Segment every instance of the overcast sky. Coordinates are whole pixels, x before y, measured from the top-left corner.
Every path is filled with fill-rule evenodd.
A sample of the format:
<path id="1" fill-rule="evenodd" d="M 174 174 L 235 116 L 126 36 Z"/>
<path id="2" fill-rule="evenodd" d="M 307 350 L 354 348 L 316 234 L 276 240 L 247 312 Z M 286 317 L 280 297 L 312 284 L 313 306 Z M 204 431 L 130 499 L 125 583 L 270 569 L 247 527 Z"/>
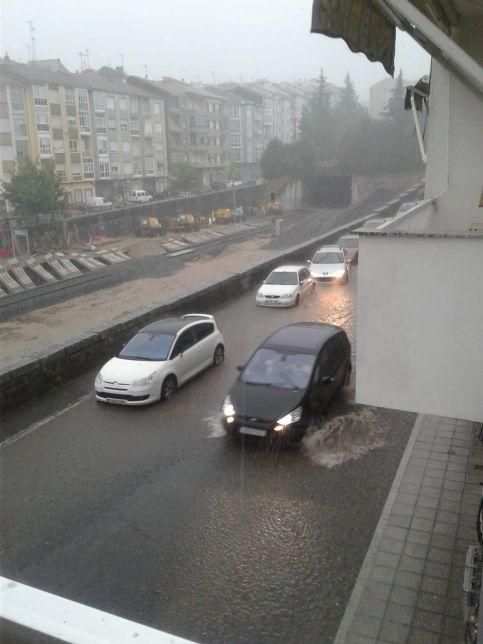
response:
<path id="1" fill-rule="evenodd" d="M 120 65 L 123 57 L 125 70 L 129 73 L 145 76 L 145 64 L 150 79 L 172 76 L 190 81 L 213 82 L 265 78 L 277 81 L 316 77 L 322 67 L 330 83 L 341 84 L 347 72 L 351 74 L 361 98 L 367 99 L 367 87 L 387 76 L 381 64 L 369 62 L 363 54 L 353 54 L 342 40 L 310 33 L 312 0 L 146 0 L 0 0 L 1 21 L 0 54 L 7 52 L 12 59 L 27 62 L 30 36 L 27 20 L 31 20 L 35 28 L 37 58 L 60 58 L 71 72 L 80 69 L 79 51 L 89 49 L 91 68 L 107 65 Z M 396 71 L 402 68 L 405 78 L 415 80 L 429 71 L 429 57 L 408 35 L 398 32 L 396 56 Z"/>

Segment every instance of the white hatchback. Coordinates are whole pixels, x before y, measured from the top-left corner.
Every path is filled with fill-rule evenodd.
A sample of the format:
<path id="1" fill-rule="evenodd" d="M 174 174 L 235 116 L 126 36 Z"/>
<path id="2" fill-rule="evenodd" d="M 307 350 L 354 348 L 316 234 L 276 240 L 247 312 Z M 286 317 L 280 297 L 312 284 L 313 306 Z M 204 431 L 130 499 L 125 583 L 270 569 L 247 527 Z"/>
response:
<path id="1" fill-rule="evenodd" d="M 171 398 L 178 387 L 211 365 L 218 366 L 224 362 L 224 339 L 216 324 L 214 316 L 201 314 L 190 314 L 177 318 L 170 318 L 153 323 L 140 330 L 123 348 L 120 353 L 105 364 L 95 378 L 96 400 L 108 403 L 126 405 L 142 405 Z"/>
<path id="2" fill-rule="evenodd" d="M 256 296 L 256 304 L 262 306 L 269 306 L 278 308 L 298 305 L 302 298 L 313 291 L 315 287 L 315 283 L 311 276 L 309 271 L 305 266 L 293 265 L 279 267 L 270 273 L 259 289 Z"/>

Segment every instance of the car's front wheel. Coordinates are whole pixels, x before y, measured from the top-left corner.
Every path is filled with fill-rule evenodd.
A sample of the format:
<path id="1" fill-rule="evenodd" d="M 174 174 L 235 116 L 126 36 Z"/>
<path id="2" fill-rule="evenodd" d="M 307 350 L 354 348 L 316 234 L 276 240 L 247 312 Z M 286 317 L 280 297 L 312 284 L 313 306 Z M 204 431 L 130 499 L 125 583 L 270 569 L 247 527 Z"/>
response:
<path id="1" fill-rule="evenodd" d="M 216 366 L 220 366 L 223 364 L 224 360 L 224 346 L 220 343 L 215 349 L 213 357 L 213 365 Z"/>
<path id="2" fill-rule="evenodd" d="M 177 390 L 177 381 L 175 375 L 170 375 L 165 378 L 162 386 L 160 399 L 163 401 L 167 401 L 171 399 L 175 394 Z"/>

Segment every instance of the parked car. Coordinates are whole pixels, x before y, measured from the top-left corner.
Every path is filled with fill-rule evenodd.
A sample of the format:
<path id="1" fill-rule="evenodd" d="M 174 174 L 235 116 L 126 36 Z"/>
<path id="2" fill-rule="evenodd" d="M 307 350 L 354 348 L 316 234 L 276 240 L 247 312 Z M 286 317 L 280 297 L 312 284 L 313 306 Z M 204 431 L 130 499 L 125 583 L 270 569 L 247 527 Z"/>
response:
<path id="1" fill-rule="evenodd" d="M 145 190 L 133 190 L 128 193 L 127 197 L 127 201 L 132 202 L 136 202 L 140 203 L 152 201 L 153 199 L 152 195 L 148 194 Z"/>
<path id="2" fill-rule="evenodd" d="M 336 245 L 343 248 L 352 266 L 358 264 L 358 258 L 359 236 L 354 234 L 342 236 L 336 243 Z"/>
<path id="3" fill-rule="evenodd" d="M 343 248 L 339 246 L 322 246 L 317 250 L 312 259 L 308 261 L 311 277 L 318 282 L 338 282 L 347 283 L 349 278 L 350 263 L 346 254 Z"/>
<path id="4" fill-rule="evenodd" d="M 107 362 L 95 377 L 95 392 L 97 400 L 108 403 L 127 405 L 144 405 L 160 400 L 168 400 L 174 395 L 178 387 L 211 365 L 220 366 L 224 360 L 224 339 L 216 324 L 214 316 L 201 314 L 188 314 L 178 318 L 170 318 L 155 322 L 141 329 L 123 348 L 118 355 Z"/>
<path id="5" fill-rule="evenodd" d="M 288 307 L 298 305 L 301 299 L 310 293 L 315 289 L 315 283 L 310 274 L 306 266 L 292 265 L 278 267 L 269 274 L 258 291 L 256 297 L 256 304 L 261 306 Z"/>
<path id="6" fill-rule="evenodd" d="M 383 226 L 385 224 L 393 219 L 392 217 L 388 217 L 384 218 L 376 218 L 365 221 L 362 227 L 363 230 L 376 230 Z"/>
<path id="7" fill-rule="evenodd" d="M 331 400 L 343 385 L 349 385 L 352 367 L 350 343 L 344 330 L 335 325 L 307 322 L 301 322 L 284 326 L 266 339 L 255 351 L 245 366 L 238 367 L 241 372 L 225 399 L 222 408 L 222 421 L 225 431 L 232 436 L 242 434 L 278 440 L 284 437 L 302 438 L 313 417 L 325 412 Z"/>
<path id="8" fill-rule="evenodd" d="M 86 206 L 89 208 L 109 208 L 113 206 L 112 202 L 106 200 L 102 197 L 92 196 L 94 197 L 88 197 L 86 200 Z"/>

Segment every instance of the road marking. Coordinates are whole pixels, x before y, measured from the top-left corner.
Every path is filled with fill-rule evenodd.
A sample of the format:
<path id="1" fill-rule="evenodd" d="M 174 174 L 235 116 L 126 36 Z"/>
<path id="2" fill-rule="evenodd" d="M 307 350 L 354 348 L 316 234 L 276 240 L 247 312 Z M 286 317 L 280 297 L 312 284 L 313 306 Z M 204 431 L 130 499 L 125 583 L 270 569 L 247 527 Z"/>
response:
<path id="1" fill-rule="evenodd" d="M 18 440 L 25 437 L 44 425 L 61 416 L 68 411 L 74 408 L 86 400 L 93 395 L 91 391 L 90 393 L 83 396 L 75 402 L 71 403 L 64 408 L 55 412 L 52 414 L 42 419 L 31 424 L 31 425 L 17 433 L 13 436 L 4 440 L 0 444 L 0 449 L 3 449 L 9 446 Z"/>

